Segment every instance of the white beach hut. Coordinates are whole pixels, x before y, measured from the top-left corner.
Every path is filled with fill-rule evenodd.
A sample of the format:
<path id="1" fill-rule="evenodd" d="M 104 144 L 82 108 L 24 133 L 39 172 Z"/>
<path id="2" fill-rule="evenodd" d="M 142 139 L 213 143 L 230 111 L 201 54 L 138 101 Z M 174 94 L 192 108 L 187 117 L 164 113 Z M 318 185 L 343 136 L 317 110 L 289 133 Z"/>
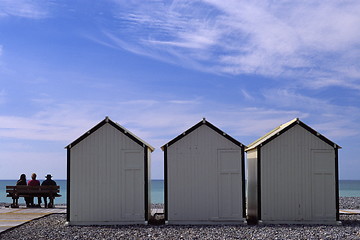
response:
<path id="1" fill-rule="evenodd" d="M 248 218 L 263 223 L 309 223 L 334 224 L 339 223 L 338 180 L 338 149 L 342 148 L 305 124 L 298 119 L 294 119 L 276 128 L 251 144 L 247 147 L 248 187 Z"/>
<path id="2" fill-rule="evenodd" d="M 71 225 L 87 225 L 98 224 L 102 225 L 119 224 L 146 224 L 150 215 L 150 155 L 154 148 L 123 127 L 106 117 L 106 118 L 72 143 L 67 146 L 67 222 Z"/>
<path id="3" fill-rule="evenodd" d="M 204 119 L 203 120 L 169 142 L 162 147 L 164 152 L 165 190 L 165 221 L 169 224 L 205 224 L 228 223 L 240 224 L 245 222 L 245 194 L 244 163 L 244 150 L 245 146 Z"/>

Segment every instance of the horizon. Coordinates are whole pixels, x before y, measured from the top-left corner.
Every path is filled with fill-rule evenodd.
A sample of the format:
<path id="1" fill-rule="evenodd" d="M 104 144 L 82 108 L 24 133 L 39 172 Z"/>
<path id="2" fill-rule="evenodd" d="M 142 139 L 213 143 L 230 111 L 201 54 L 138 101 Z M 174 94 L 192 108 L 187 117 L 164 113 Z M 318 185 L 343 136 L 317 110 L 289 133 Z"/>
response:
<path id="1" fill-rule="evenodd" d="M 339 181 L 360 181 L 360 179 L 339 179 Z M 19 179 L 0 179 L 0 181 L 16 181 Z M 164 179 L 149 179 L 152 181 L 164 181 Z M 67 181 L 67 179 L 52 179 L 55 181 L 59 181 L 57 180 L 63 181 L 61 180 L 66 181 Z M 245 181 L 247 180 L 246 178 Z M 39 180 L 38 178 L 37 180 Z"/>
<path id="2" fill-rule="evenodd" d="M 91 5 L 84 1 L 59 0 L 42 2 L 29 0 L 0 1 L 0 82 L 0 176 L 14 180 L 23 172 L 30 173 L 35 172 L 42 176 L 50 172 L 55 178 L 66 179 L 66 165 L 67 157 L 65 147 L 93 127 L 107 116 L 156 148 L 152 155 L 151 175 L 156 179 L 164 179 L 163 151 L 159 148 L 197 123 L 204 117 L 215 126 L 245 145 L 252 142 L 276 127 L 296 117 L 335 143 L 343 147 L 339 151 L 339 179 L 359 179 L 360 159 L 360 27 L 360 1 L 269 1 L 223 1 L 205 0 L 183 1 L 136 1 L 94 0 Z"/>

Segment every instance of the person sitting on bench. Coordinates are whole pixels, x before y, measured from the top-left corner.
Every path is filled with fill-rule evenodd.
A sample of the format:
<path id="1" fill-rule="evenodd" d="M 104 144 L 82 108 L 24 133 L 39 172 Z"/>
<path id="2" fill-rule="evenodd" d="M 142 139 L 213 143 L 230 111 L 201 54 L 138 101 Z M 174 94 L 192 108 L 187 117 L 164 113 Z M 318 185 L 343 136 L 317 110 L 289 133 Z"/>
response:
<path id="1" fill-rule="evenodd" d="M 16 185 L 25 185 L 25 186 L 27 185 L 26 176 L 25 174 L 21 174 L 20 178 L 17 182 Z M 26 201 L 26 206 L 29 207 L 30 201 L 29 197 L 24 197 L 25 203 Z M 17 205 L 17 202 L 16 203 Z"/>
<path id="2" fill-rule="evenodd" d="M 55 181 L 50 178 L 52 178 L 51 174 L 47 174 L 46 178 L 47 179 L 43 181 L 41 185 L 42 186 L 55 186 L 57 185 Z M 55 207 L 53 206 L 49 204 L 49 205 L 48 207 L 47 201 L 47 197 L 43 197 L 45 205 L 45 208 L 49 207 L 50 208 Z"/>
<path id="3" fill-rule="evenodd" d="M 37 175 L 34 172 L 31 176 L 32 179 L 28 181 L 28 186 L 40 186 L 40 181 L 38 180 L 36 180 Z M 29 197 L 30 204 L 29 202 L 30 207 L 41 207 L 41 197 L 38 197 L 38 205 L 34 205 L 34 199 L 33 197 Z"/>

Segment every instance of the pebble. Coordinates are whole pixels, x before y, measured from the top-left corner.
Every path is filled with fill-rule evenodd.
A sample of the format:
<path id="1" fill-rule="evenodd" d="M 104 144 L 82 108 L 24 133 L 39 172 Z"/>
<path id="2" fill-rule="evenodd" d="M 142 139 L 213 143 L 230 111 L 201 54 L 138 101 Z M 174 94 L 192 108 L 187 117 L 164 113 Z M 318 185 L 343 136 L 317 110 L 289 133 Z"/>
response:
<path id="1" fill-rule="evenodd" d="M 152 225 L 145 226 L 141 225 L 129 226 L 65 226 L 66 214 L 54 214 L 43 218 L 38 219 L 4 232 L 0 235 L 0 239 L 66 239 L 95 239 L 99 240 L 106 239 L 360 239 L 360 215 L 340 215 L 340 219 L 343 224 L 339 226 L 313 225 L 266 225 L 262 226 L 256 225 L 204 225 L 200 226 L 196 225 L 191 226 L 165 225 L 154 226 Z M 341 210 L 345 208 L 350 209 L 360 208 L 360 197 L 342 197 L 339 202 Z M 161 204 L 156 207 L 162 207 Z"/>

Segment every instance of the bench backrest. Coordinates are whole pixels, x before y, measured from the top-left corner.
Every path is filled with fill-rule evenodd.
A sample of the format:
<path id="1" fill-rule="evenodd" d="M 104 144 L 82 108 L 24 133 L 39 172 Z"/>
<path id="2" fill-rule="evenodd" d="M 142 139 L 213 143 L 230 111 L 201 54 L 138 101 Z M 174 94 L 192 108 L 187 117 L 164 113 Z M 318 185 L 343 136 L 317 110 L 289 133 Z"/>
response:
<path id="1" fill-rule="evenodd" d="M 19 185 L 15 186 L 6 186 L 6 193 L 12 194 L 13 193 L 22 194 L 33 193 L 31 194 L 40 193 L 59 193 L 60 191 L 60 186 L 30 186 L 22 185 Z"/>

